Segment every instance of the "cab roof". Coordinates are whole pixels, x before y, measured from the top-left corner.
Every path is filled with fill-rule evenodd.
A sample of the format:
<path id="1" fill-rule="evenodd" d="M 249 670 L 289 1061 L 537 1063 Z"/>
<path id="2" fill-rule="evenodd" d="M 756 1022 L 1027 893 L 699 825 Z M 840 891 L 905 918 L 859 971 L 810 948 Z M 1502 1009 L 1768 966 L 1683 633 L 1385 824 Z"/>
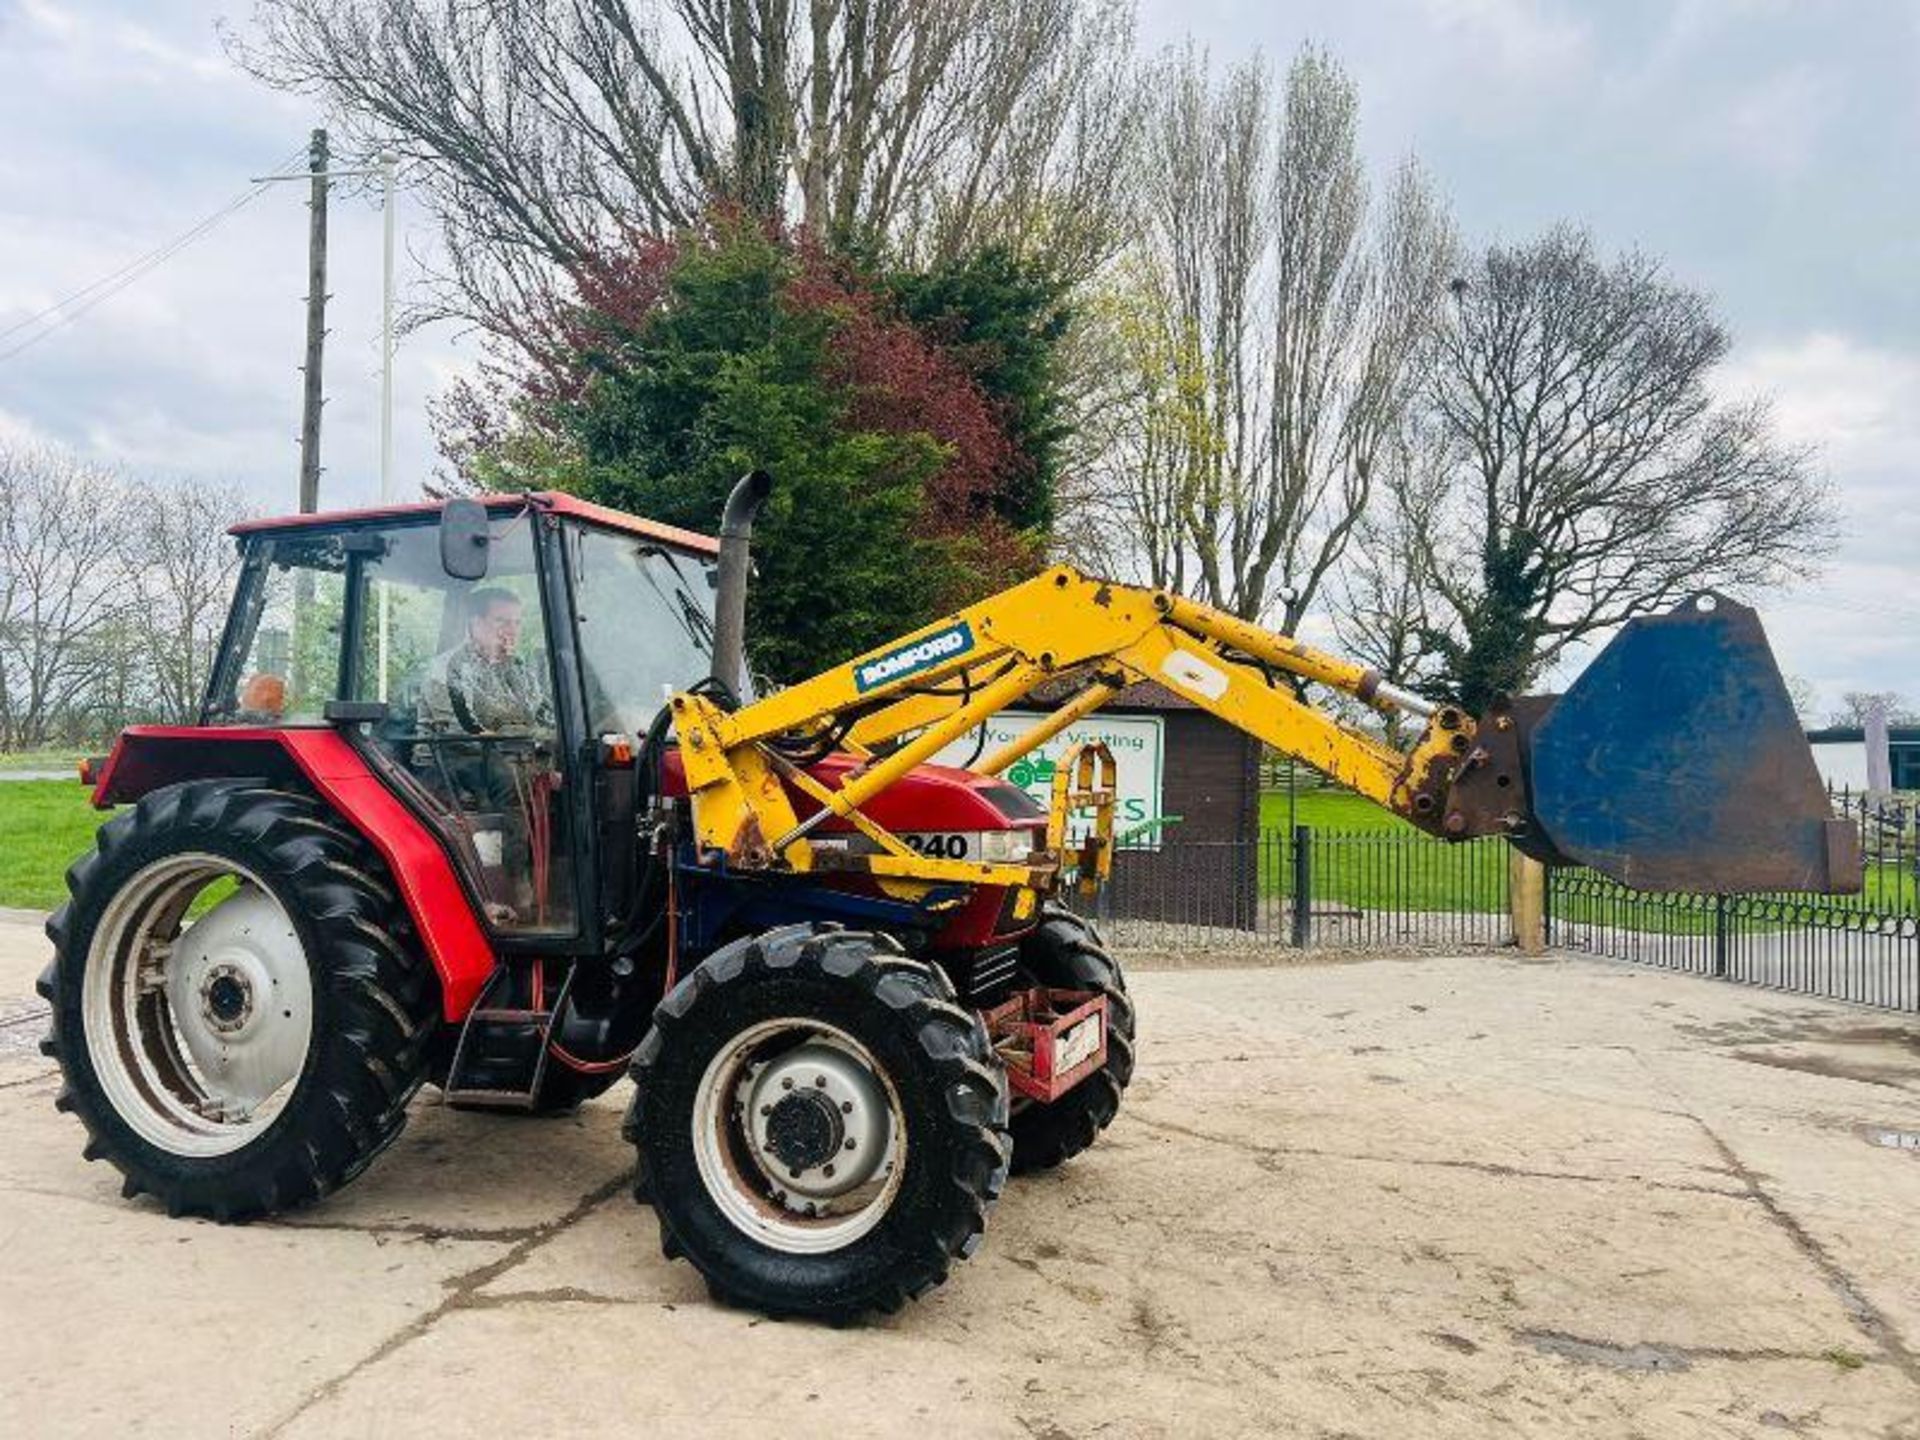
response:
<path id="1" fill-rule="evenodd" d="M 473 497 L 493 512 L 530 508 L 571 517 L 706 556 L 717 556 L 720 546 L 714 537 L 638 517 L 561 492 L 533 491 L 517 494 L 487 494 Z M 443 508 L 443 500 L 369 508 L 293 515 L 244 521 L 231 527 L 229 533 L 236 536 L 374 525 L 384 521 L 410 519 L 434 515 Z"/>

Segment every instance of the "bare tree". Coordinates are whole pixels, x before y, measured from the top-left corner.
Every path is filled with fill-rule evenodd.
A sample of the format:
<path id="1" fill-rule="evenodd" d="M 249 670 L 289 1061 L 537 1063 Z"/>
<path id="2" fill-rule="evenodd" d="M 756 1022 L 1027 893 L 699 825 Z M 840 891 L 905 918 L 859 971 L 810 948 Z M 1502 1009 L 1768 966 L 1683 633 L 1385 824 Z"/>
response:
<path id="1" fill-rule="evenodd" d="M 1443 293 L 1453 251 L 1450 227 L 1415 168 L 1403 165 L 1379 205 L 1371 204 L 1358 151 L 1356 92 L 1344 71 L 1311 47 L 1296 57 L 1277 99 L 1263 65 L 1250 61 L 1216 81 L 1205 58 L 1191 48 L 1166 59 L 1150 82 L 1159 100 L 1145 130 L 1139 246 L 1121 273 L 1129 295 L 1115 308 L 1133 406 L 1109 461 L 1110 486 L 1139 568 L 1157 583 L 1192 586 L 1202 599 L 1252 619 L 1276 613 L 1282 628 L 1296 629 L 1351 541 L 1415 389 L 1417 349 Z"/>
<path id="2" fill-rule="evenodd" d="M 151 713 L 168 723 L 192 723 L 199 713 L 240 562 L 237 548 L 226 530 L 247 513 L 238 493 L 229 487 L 146 482 L 133 496 L 134 523 L 130 539 L 141 601 L 137 623 L 151 686 Z"/>
<path id="3" fill-rule="evenodd" d="M 1783 677 L 1794 713 L 1803 726 L 1811 727 L 1816 724 L 1818 696 L 1815 686 L 1805 676 L 1794 673 L 1784 673 Z"/>
<path id="4" fill-rule="evenodd" d="M 1827 724 L 1836 727 L 1863 728 L 1874 708 L 1883 708 L 1888 724 L 1900 726 L 1920 725 L 1920 711 L 1902 694 L 1892 691 L 1871 692 L 1850 691 L 1843 694 L 1841 707 L 1830 713 Z"/>
<path id="5" fill-rule="evenodd" d="M 1132 9 L 1122 0 L 531 0 L 482 5 L 456 0 L 260 0 L 249 32 L 228 36 L 231 50 L 245 67 L 275 86 L 321 97 L 344 118 L 350 148 L 395 148 L 446 227 L 440 307 L 490 324 L 520 311 L 553 277 L 622 250 L 634 233 L 658 234 L 690 223 L 715 199 L 770 217 L 797 219 L 834 245 L 896 241 L 918 254 L 944 254 L 989 239 L 1048 256 L 1077 278 L 1113 249 L 1120 151 L 1136 115 L 1128 82 Z"/>
<path id="6" fill-rule="evenodd" d="M 0 447 L 0 748 L 26 748 L 47 742 L 53 717 L 75 708 L 98 682 L 109 659 L 96 642 L 108 627 L 131 614 L 138 603 L 129 585 L 124 546 L 128 516 L 125 493 L 113 472 L 50 448 Z"/>
<path id="7" fill-rule="evenodd" d="M 1804 453 L 1775 442 L 1764 402 L 1716 403 L 1707 380 L 1729 344 L 1704 295 L 1668 281 L 1655 261 L 1635 253 L 1604 265 L 1584 232 L 1561 227 L 1526 245 L 1489 248 L 1455 290 L 1458 305 L 1437 339 L 1430 394 L 1432 422 L 1455 480 L 1450 500 L 1418 531 L 1420 562 L 1432 592 L 1430 639 L 1447 675 L 1442 687 L 1476 708 L 1501 691 L 1520 691 L 1574 643 L 1698 589 L 1752 587 L 1810 573 L 1831 542 L 1832 508 Z"/>
<path id="8" fill-rule="evenodd" d="M 1433 654 L 1429 608 L 1432 589 L 1424 540 L 1446 498 L 1448 478 L 1438 449 L 1411 423 L 1396 434 L 1382 452 L 1382 489 L 1355 527 L 1353 543 L 1334 574 L 1339 598 L 1331 619 L 1344 650 L 1395 684 L 1410 686 L 1422 678 Z M 1397 711 L 1385 717 L 1386 732 L 1397 742 L 1406 718 Z"/>

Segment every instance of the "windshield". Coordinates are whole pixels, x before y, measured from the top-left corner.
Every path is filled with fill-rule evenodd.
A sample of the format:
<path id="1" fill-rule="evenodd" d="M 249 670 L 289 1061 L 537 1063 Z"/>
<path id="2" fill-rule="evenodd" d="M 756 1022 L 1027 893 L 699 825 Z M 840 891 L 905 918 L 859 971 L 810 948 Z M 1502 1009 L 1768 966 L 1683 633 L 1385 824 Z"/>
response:
<path id="1" fill-rule="evenodd" d="M 587 709 L 592 733 L 642 735 L 668 697 L 710 672 L 713 640 L 713 564 L 631 536 L 577 526 L 569 529 L 569 562 L 573 577 Z"/>

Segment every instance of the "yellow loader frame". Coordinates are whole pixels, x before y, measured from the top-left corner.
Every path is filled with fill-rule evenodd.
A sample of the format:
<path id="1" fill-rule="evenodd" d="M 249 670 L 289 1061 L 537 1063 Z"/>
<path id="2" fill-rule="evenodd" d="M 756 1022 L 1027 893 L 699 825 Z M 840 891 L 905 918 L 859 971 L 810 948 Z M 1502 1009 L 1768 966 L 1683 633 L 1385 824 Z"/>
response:
<path id="1" fill-rule="evenodd" d="M 1377 672 L 1166 591 L 1119 584 L 1058 567 L 776 694 L 730 712 L 699 692 L 677 693 L 671 700 L 701 853 L 724 855 L 731 868 L 753 871 L 862 870 L 905 899 L 939 884 L 1000 885 L 1049 893 L 1066 867 L 1066 820 L 1077 809 L 1095 812 L 1094 833 L 1074 864 L 1082 888 L 1096 887 L 1109 868 L 1115 767 L 1105 747 L 1079 748 L 1058 768 L 1044 849 L 1012 864 L 925 857 L 865 814 L 863 807 L 937 752 L 1046 682 L 1078 679 L 1082 687 L 1038 726 L 974 764 L 975 773 L 996 774 L 1111 700 L 1131 681 L 1152 681 L 1436 834 L 1449 783 L 1474 743 L 1474 722 L 1453 706 L 1437 706 L 1384 682 Z M 1342 690 L 1383 713 L 1410 712 L 1428 723 L 1405 753 L 1344 725 L 1296 697 L 1293 678 Z M 782 754 L 782 748 L 829 740 L 864 757 L 840 787 L 831 790 Z M 807 835 L 829 817 L 845 818 L 874 844 L 872 854 L 811 845 Z M 821 806 L 804 821 L 796 815 L 789 786 Z M 1033 898 L 1022 895 L 1019 911 L 1031 914 Z"/>

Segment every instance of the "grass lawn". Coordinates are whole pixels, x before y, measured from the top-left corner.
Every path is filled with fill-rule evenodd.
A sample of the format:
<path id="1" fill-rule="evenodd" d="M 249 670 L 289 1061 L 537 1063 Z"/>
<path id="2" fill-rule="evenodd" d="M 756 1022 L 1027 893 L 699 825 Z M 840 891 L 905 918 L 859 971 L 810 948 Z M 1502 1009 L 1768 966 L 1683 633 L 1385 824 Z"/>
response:
<path id="1" fill-rule="evenodd" d="M 1319 830 L 1350 832 L 1364 831 L 1411 832 L 1414 828 L 1398 816 L 1358 794 L 1334 788 L 1303 789 L 1296 796 L 1296 821 Z M 1262 793 L 1260 807 L 1260 828 L 1264 831 L 1284 832 L 1288 825 L 1288 794 L 1283 790 L 1271 790 Z"/>
<path id="2" fill-rule="evenodd" d="M 1311 892 L 1316 902 L 1357 908 L 1414 911 L 1503 911 L 1506 906 L 1506 853 L 1504 845 L 1490 841 L 1456 846 L 1424 836 L 1404 820 L 1361 796 L 1336 788 L 1301 790 L 1295 798 L 1295 821 L 1313 829 Z M 1288 796 L 1284 790 L 1261 795 L 1261 890 L 1268 895 L 1291 892 L 1290 846 L 1284 843 L 1288 825 Z"/>
<path id="3" fill-rule="evenodd" d="M 51 909 L 67 898 L 63 878 L 68 865 L 92 845 L 93 832 L 109 813 L 92 810 L 88 802 L 90 791 L 76 780 L 0 782 L 0 906 Z"/>

